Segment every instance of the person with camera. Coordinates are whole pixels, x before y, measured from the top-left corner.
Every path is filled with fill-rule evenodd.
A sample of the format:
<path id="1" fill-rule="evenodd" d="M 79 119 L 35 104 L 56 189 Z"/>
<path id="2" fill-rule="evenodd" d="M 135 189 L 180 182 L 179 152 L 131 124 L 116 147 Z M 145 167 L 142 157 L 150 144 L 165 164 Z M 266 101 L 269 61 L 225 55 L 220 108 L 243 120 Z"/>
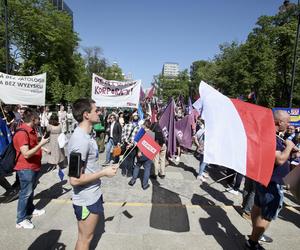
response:
<path id="1" fill-rule="evenodd" d="M 49 142 L 49 138 L 43 137 L 39 143 L 36 129 L 40 122 L 38 114 L 34 110 L 27 108 L 24 113 L 24 122 L 19 128 L 20 132 L 16 133 L 13 139 L 13 144 L 16 151 L 16 162 L 15 169 L 19 178 L 20 184 L 20 189 L 17 210 L 17 221 L 16 228 L 33 229 L 34 227 L 29 217 L 34 216 L 39 216 L 45 213 L 45 210 L 41 209 L 41 210 L 36 209 L 33 203 L 34 191 L 38 174 L 41 168 L 42 146 Z"/>
<path id="2" fill-rule="evenodd" d="M 90 244 L 97 224 L 100 216 L 104 213 L 101 186 L 101 177 L 112 177 L 116 175 L 118 167 L 118 165 L 108 166 L 104 169 L 98 164 L 98 146 L 91 134 L 93 124 L 99 122 L 99 115 L 95 103 L 92 99 L 82 98 L 75 101 L 72 109 L 74 118 L 80 124 L 74 131 L 68 143 L 69 161 L 69 181 L 73 188 L 73 192 L 72 197 L 74 212 L 78 222 L 78 236 L 75 249 L 79 250 L 89 249 Z M 73 152 L 81 155 L 81 161 L 75 166 L 73 166 L 72 162 L 77 162 L 72 159 Z M 73 168 L 81 170 L 79 176 L 71 174 Z"/>

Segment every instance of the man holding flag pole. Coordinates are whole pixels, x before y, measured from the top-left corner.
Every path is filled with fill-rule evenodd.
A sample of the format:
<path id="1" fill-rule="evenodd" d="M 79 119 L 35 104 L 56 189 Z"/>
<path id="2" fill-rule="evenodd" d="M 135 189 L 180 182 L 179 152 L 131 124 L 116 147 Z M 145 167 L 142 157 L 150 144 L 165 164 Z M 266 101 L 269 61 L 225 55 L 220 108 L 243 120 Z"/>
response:
<path id="1" fill-rule="evenodd" d="M 195 108 L 202 111 L 202 117 L 205 121 L 206 125 L 206 138 L 204 148 L 204 161 L 208 163 L 224 166 L 232 169 L 243 175 L 256 181 L 257 187 L 255 198 L 255 204 L 251 213 L 253 228 L 251 236 L 246 242 L 246 249 L 264 249 L 258 242 L 260 238 L 268 227 L 271 221 L 276 218 L 282 206 L 283 200 L 283 178 L 287 175 L 289 170 L 288 159 L 291 152 L 295 145 L 292 141 L 287 140 L 283 142 L 282 140 L 276 137 L 276 133 L 283 132 L 287 129 L 290 117 L 286 111 L 276 111 L 273 116 L 272 110 L 235 99 L 231 99 L 223 95 L 209 85 L 202 81 L 199 86 L 200 100 L 193 104 Z M 224 121 L 222 124 L 218 121 Z M 223 135 L 226 130 L 226 136 Z"/>

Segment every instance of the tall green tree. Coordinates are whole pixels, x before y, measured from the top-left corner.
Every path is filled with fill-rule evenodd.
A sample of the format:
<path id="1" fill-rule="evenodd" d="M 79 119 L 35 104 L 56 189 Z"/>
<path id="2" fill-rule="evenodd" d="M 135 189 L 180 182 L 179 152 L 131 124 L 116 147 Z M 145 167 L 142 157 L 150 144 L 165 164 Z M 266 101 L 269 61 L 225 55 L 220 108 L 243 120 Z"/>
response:
<path id="1" fill-rule="evenodd" d="M 181 71 L 177 77 L 166 77 L 162 75 L 159 75 L 157 79 L 157 83 L 160 89 L 161 89 L 160 96 L 164 99 L 162 100 L 166 102 L 172 97 L 175 99 L 179 97 L 180 95 L 185 96 L 186 100 L 189 94 L 189 89 L 190 83 L 189 74 L 187 69 L 186 69 L 182 71 Z"/>

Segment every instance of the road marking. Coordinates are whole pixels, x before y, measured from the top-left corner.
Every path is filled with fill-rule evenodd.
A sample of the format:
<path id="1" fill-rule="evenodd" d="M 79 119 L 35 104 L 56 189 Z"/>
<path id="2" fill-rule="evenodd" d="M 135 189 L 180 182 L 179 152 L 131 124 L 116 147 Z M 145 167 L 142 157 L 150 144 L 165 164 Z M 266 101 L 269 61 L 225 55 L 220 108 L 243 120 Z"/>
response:
<path id="1" fill-rule="evenodd" d="M 231 205 L 196 205 L 190 204 L 170 203 L 153 203 L 133 202 L 126 202 L 125 206 L 129 207 L 172 207 L 176 208 L 176 207 L 197 208 L 214 208 L 231 209 L 235 206 Z M 72 204 L 72 200 L 70 199 L 54 199 L 50 200 L 57 204 Z M 106 202 L 105 201 L 104 206 L 114 206 L 119 207 L 117 206 L 122 206 L 125 201 L 121 201 L 123 202 Z M 294 212 L 299 212 L 298 209 L 300 209 L 300 206 L 285 206 L 284 208 L 288 209 Z"/>

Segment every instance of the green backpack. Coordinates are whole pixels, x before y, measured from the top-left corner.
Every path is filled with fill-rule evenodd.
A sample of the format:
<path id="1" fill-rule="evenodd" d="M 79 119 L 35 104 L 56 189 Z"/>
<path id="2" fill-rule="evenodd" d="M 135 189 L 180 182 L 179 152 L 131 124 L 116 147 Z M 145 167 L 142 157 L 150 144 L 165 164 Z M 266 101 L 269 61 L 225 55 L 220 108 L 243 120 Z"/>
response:
<path id="1" fill-rule="evenodd" d="M 98 124 L 94 124 L 93 127 L 94 131 L 98 132 L 102 132 L 106 130 L 105 129 L 104 126 L 100 123 L 96 123 Z"/>

